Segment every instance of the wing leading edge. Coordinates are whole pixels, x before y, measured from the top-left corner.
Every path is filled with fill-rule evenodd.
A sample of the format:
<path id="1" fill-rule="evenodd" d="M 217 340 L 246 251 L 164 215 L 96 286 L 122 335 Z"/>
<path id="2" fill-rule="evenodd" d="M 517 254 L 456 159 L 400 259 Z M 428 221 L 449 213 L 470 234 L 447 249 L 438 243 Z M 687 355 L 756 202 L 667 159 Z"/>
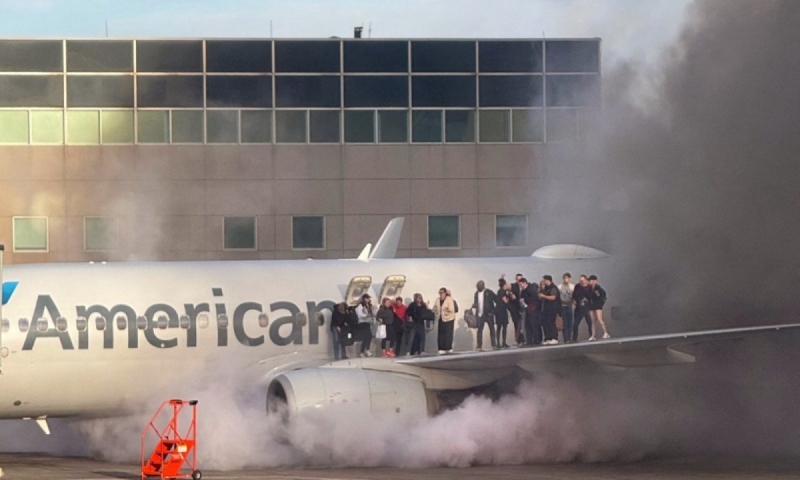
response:
<path id="1" fill-rule="evenodd" d="M 526 348 L 425 357 L 403 358 L 395 361 L 400 364 L 431 369 L 456 371 L 463 370 L 505 368 L 517 366 L 527 369 L 525 364 L 538 364 L 550 361 L 583 358 L 608 366 L 617 367 L 647 367 L 691 363 L 695 358 L 691 355 L 677 350 L 673 348 L 712 342 L 712 341 L 740 339 L 751 335 L 782 331 L 800 331 L 800 323 L 768 326 L 726 329 L 631 337 L 590 342 Z"/>

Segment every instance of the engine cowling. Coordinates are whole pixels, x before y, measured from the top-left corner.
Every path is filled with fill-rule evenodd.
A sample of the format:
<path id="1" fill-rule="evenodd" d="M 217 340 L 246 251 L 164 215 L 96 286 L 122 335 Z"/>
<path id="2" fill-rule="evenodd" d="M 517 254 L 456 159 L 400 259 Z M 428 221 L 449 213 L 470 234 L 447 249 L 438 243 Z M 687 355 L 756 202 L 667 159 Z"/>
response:
<path id="1" fill-rule="evenodd" d="M 376 416 L 397 415 L 411 415 L 424 416 L 438 412 L 438 403 L 435 395 L 426 389 L 422 380 L 416 376 L 390 372 L 357 369 L 331 368 L 316 368 L 300 369 L 279 375 L 269 384 L 267 398 L 268 413 L 284 412 L 290 416 L 298 415 L 308 411 L 318 411 L 322 409 L 334 409 L 357 413 L 370 413 Z"/>

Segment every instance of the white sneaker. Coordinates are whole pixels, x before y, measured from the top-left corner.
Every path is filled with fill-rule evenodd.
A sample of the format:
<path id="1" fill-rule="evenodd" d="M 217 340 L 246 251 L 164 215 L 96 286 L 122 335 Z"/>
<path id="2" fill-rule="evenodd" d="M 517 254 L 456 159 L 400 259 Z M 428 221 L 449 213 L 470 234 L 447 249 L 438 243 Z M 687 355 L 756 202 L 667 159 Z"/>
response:
<path id="1" fill-rule="evenodd" d="M 454 351 L 451 349 L 450 350 L 446 350 L 446 352 L 444 353 L 450 354 Z"/>
<path id="2" fill-rule="evenodd" d="M 444 350 L 439 350 L 438 353 L 439 355 L 443 355 L 447 352 Z"/>
<path id="3" fill-rule="evenodd" d="M 589 337 L 588 341 L 591 342 L 596 340 L 597 339 L 593 336 L 592 336 L 590 337 Z"/>
<path id="4" fill-rule="evenodd" d="M 609 339 L 611 338 L 610 334 L 606 333 L 605 333 L 602 338 L 605 339 Z"/>
<path id="5" fill-rule="evenodd" d="M 373 355 L 374 354 L 370 351 L 366 351 L 366 353 L 365 351 L 366 357 L 372 357 Z"/>
<path id="6" fill-rule="evenodd" d="M 550 345 L 558 345 L 559 343 L 560 342 L 556 339 L 552 339 L 550 342 Z"/>

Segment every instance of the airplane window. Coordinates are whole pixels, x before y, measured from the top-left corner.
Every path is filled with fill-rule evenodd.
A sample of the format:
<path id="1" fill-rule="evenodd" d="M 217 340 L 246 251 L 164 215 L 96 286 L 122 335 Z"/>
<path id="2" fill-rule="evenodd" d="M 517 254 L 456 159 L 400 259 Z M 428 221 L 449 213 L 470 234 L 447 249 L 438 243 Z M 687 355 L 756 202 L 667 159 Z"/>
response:
<path id="1" fill-rule="evenodd" d="M 204 313 L 201 313 L 197 318 L 199 327 L 202 328 L 208 328 L 209 324 L 209 318 L 208 314 Z"/>
<path id="2" fill-rule="evenodd" d="M 180 328 L 184 329 L 188 329 L 190 326 L 190 318 L 186 315 L 181 315 L 179 319 L 179 322 Z"/>
<path id="3" fill-rule="evenodd" d="M 20 318 L 22 319 L 19 319 L 19 330 L 22 332 L 27 332 L 29 328 L 29 323 L 28 319 L 24 318 Z"/>
<path id="4" fill-rule="evenodd" d="M 2 332 L 8 332 L 8 331 L 10 327 L 10 323 L 8 319 L 4 318 L 3 320 L 2 318 Z"/>
<path id="5" fill-rule="evenodd" d="M 321 312 L 317 312 L 315 315 L 316 321 L 318 326 L 323 326 L 325 322 L 325 318 L 323 314 Z"/>
<path id="6" fill-rule="evenodd" d="M 167 316 L 165 315 L 160 315 L 157 320 L 157 325 L 159 329 L 167 329 L 168 327 L 169 321 Z"/>
<path id="7" fill-rule="evenodd" d="M 303 327 L 307 325 L 307 319 L 308 321 L 306 314 L 301 312 L 301 313 L 296 314 L 295 319 L 296 322 L 299 326 Z"/>
<path id="8" fill-rule="evenodd" d="M 116 318 L 116 323 L 118 330 L 125 330 L 127 325 L 127 317 L 123 315 L 118 315 Z"/>
<path id="9" fill-rule="evenodd" d="M 59 331 L 62 332 L 66 331 L 68 327 L 68 324 L 66 318 L 62 317 L 58 317 L 56 320 L 56 326 Z"/>
<path id="10" fill-rule="evenodd" d="M 76 327 L 78 331 L 86 331 L 87 327 L 87 320 L 86 318 L 81 316 L 76 319 Z"/>
<path id="11" fill-rule="evenodd" d="M 137 328 L 140 330 L 145 330 L 147 327 L 147 318 L 143 316 L 138 316 L 136 320 Z"/>
<path id="12" fill-rule="evenodd" d="M 219 314 L 217 318 L 218 322 L 218 328 L 222 329 L 227 328 L 228 324 L 228 319 L 227 315 L 223 314 Z"/>
<path id="13" fill-rule="evenodd" d="M 36 323 L 37 325 L 37 330 L 40 332 L 46 332 L 48 329 L 48 320 L 44 318 L 39 318 Z"/>
<path id="14" fill-rule="evenodd" d="M 258 322 L 260 327 L 265 328 L 268 326 L 269 322 L 268 315 L 265 313 L 261 313 L 258 318 Z"/>
<path id="15" fill-rule="evenodd" d="M 102 331 L 106 329 L 106 321 L 105 317 L 99 315 L 96 319 L 96 328 L 98 331 Z"/>

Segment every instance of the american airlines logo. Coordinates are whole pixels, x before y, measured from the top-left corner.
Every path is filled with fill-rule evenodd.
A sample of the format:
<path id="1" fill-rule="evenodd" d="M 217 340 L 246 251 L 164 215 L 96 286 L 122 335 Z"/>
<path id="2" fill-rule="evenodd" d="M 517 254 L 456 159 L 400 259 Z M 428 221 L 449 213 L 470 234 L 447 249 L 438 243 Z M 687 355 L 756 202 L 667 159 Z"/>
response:
<path id="1" fill-rule="evenodd" d="M 13 294 L 18 284 L 18 281 L 10 281 L 6 282 L 3 282 L 2 287 L 2 305 L 6 305 Z"/>

